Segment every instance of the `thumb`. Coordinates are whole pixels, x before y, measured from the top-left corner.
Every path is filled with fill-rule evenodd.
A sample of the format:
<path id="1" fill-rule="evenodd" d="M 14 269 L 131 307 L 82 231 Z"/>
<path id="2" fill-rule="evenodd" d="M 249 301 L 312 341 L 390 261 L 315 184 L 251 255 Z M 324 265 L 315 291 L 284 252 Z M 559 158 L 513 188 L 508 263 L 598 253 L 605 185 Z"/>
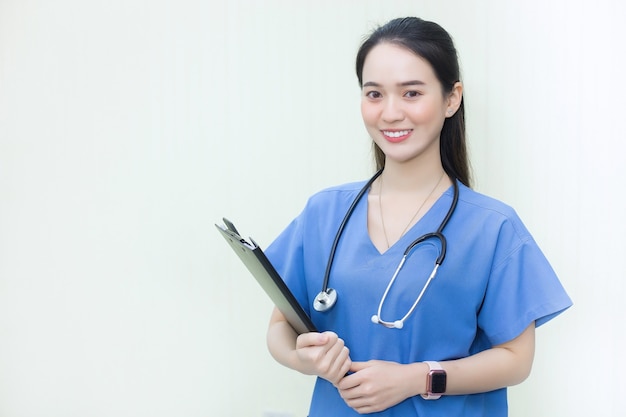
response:
<path id="1" fill-rule="evenodd" d="M 297 347 L 314 346 L 322 346 L 328 343 L 331 336 L 330 332 L 319 333 L 315 332 L 308 333 L 304 333 L 298 336 L 297 341 Z"/>
<path id="2" fill-rule="evenodd" d="M 350 370 L 352 372 L 357 372 L 361 370 L 365 369 L 371 366 L 372 365 L 368 362 L 357 362 L 353 361 L 351 365 Z"/>

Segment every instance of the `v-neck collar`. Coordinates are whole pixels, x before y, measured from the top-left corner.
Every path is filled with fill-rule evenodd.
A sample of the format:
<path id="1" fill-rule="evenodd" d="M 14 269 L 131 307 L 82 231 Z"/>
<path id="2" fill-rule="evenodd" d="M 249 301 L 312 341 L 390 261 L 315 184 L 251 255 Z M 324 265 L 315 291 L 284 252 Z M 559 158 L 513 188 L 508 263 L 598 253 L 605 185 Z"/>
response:
<path id="1" fill-rule="evenodd" d="M 359 206 L 354 220 L 364 227 L 357 228 L 365 233 L 364 239 L 368 242 L 368 246 L 373 252 L 379 256 L 387 256 L 395 254 L 399 251 L 403 253 L 411 242 L 418 237 L 431 232 L 435 232 L 443 220 L 447 211 L 447 207 L 444 201 L 452 200 L 453 187 L 451 184 L 439 197 L 423 216 L 400 237 L 396 242 L 383 252 L 380 252 L 371 239 L 367 225 L 367 221 L 368 205 L 370 188 Z M 451 197 L 449 199 L 443 197 Z"/>

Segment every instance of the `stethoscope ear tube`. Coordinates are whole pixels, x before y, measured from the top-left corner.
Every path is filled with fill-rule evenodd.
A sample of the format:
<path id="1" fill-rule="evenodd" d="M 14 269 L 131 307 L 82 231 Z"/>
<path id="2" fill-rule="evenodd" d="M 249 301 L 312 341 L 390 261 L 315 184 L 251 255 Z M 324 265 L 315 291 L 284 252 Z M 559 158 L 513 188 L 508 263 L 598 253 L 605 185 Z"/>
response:
<path id="1" fill-rule="evenodd" d="M 372 322 L 382 324 L 387 327 L 401 329 L 404 322 L 411 314 L 419 302 L 430 283 L 435 276 L 439 267 L 443 262 L 445 258 L 447 249 L 447 241 L 443 234 L 443 230 L 447 224 L 455 210 L 458 200 L 459 192 L 457 180 L 453 179 L 454 194 L 452 203 L 447 213 L 436 232 L 427 233 L 413 241 L 406 249 L 400 263 L 388 285 L 379 305 L 378 314 L 372 316 Z M 394 322 L 387 322 L 381 319 L 381 312 L 386 296 L 412 249 L 423 241 L 433 238 L 439 239 L 441 246 L 441 251 L 435 262 L 434 268 L 426 283 L 414 304 L 406 315 L 401 319 Z M 383 170 L 381 169 L 370 179 L 360 191 L 350 206 L 339 227 L 331 248 L 328 261 L 325 272 L 322 289 L 314 299 L 313 306 L 316 311 L 323 312 L 330 310 L 335 304 L 337 300 L 337 292 L 333 289 L 328 287 L 330 274 L 336 250 L 344 229 L 356 206 L 375 180 L 382 174 Z"/>
<path id="2" fill-rule="evenodd" d="M 329 278 L 337 247 L 344 229 L 356 206 L 363 196 L 371 186 L 374 181 L 382 174 L 383 170 L 382 168 L 371 178 L 359 192 L 347 211 L 339 227 L 334 239 L 330 252 L 329 257 L 325 271 L 323 282 L 322 289 L 314 299 L 313 306 L 316 311 L 323 312 L 330 310 L 336 302 L 337 298 L 337 293 L 333 288 L 328 288 Z"/>
<path id="3" fill-rule="evenodd" d="M 427 240 L 432 238 L 436 238 L 440 241 L 441 247 L 440 255 L 438 257 L 435 264 L 440 265 L 445 257 L 446 249 L 446 240 L 442 233 L 438 232 L 432 232 L 424 235 L 413 241 L 405 250 L 403 256 L 407 257 L 414 247 L 423 242 Z"/>

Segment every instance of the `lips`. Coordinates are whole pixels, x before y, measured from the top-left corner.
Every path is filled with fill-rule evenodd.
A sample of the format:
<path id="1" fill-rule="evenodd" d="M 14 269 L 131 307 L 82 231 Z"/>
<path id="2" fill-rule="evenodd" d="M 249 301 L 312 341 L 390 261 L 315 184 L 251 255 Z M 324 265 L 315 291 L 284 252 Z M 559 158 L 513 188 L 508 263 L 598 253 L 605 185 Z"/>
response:
<path id="1" fill-rule="evenodd" d="M 395 143 L 401 142 L 408 138 L 412 132 L 412 128 L 408 130 L 383 130 L 381 131 L 386 140 L 390 142 Z"/>

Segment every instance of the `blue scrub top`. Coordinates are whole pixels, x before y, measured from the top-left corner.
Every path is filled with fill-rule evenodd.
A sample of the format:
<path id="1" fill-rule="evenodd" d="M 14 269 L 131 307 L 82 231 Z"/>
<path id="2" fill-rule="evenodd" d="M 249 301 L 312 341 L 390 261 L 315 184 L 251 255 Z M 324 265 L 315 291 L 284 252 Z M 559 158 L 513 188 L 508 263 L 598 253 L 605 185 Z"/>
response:
<path id="1" fill-rule="evenodd" d="M 389 329 L 370 320 L 376 314 L 380 300 L 407 246 L 420 235 L 436 231 L 452 203 L 453 187 L 449 188 L 423 217 L 397 242 L 382 255 L 372 243 L 367 231 L 367 195 L 362 198 L 345 228 L 335 256 L 329 283 L 338 293 L 337 303 L 329 312 L 319 313 L 312 308 L 313 299 L 321 289 L 325 270 L 333 240 L 344 215 L 365 182 L 358 182 L 326 189 L 312 196 L 304 209 L 267 249 L 266 254 L 320 331 L 332 330 L 345 341 L 353 361 L 386 360 L 405 364 L 427 360 L 442 361 L 463 358 L 515 338 L 534 320 L 539 327 L 569 307 L 572 303 L 547 260 L 513 209 L 496 200 L 478 193 L 459 183 L 459 201 L 455 211 L 443 232 L 447 239 L 447 255 L 437 274 L 412 315 L 406 320 L 402 329 Z M 458 396 L 445 396 L 435 401 L 424 400 L 419 396 L 410 398 L 375 416 L 507 416 L 506 388 L 488 393 Z M 409 311 L 432 270 L 440 249 L 438 240 L 427 240 L 412 251 L 386 298 L 381 315 L 382 319 L 392 322 L 401 318 Z M 311 402 L 309 417 L 358 416 L 356 412 L 347 406 L 331 383 L 318 377 Z"/>

